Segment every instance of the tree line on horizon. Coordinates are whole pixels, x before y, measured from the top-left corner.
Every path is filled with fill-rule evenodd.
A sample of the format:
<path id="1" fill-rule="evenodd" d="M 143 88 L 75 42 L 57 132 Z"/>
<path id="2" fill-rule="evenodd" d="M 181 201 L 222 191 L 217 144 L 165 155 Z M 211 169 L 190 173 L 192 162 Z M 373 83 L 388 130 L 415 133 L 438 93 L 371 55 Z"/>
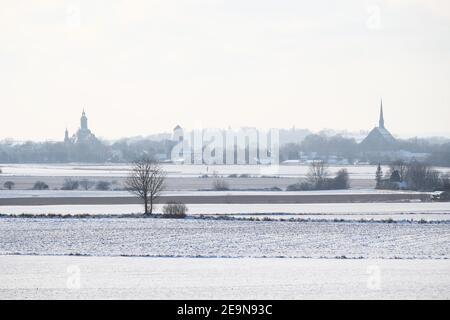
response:
<path id="1" fill-rule="evenodd" d="M 155 158 L 161 156 L 169 159 L 171 151 L 176 142 L 169 140 L 152 140 L 147 138 L 135 139 L 125 138 L 112 143 L 97 141 L 93 143 L 81 143 L 69 144 L 62 142 L 31 142 L 17 143 L 4 141 L 0 143 L 0 163 L 53 163 L 86 162 L 100 163 L 109 162 L 114 163 L 131 162 L 144 156 Z M 351 163 L 356 160 L 364 161 L 373 164 L 388 164 L 398 158 L 390 152 L 369 152 L 361 150 L 359 143 L 353 138 L 344 137 L 340 135 L 328 136 L 320 134 L 309 134 L 299 143 L 288 143 L 280 146 L 280 161 L 291 160 L 297 160 L 303 154 L 313 154 L 318 159 L 326 161 L 331 156 L 347 159 Z M 442 143 L 432 143 L 425 139 L 414 138 L 407 140 L 398 140 L 396 150 L 402 150 L 414 153 L 428 154 L 425 162 L 434 166 L 450 166 L 450 142 Z"/>

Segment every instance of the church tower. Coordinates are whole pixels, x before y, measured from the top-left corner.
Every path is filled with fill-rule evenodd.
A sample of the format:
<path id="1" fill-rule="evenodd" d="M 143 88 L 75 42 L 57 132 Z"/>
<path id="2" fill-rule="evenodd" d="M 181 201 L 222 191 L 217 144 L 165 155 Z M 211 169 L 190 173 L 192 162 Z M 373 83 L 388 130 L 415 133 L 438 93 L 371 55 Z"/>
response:
<path id="1" fill-rule="evenodd" d="M 64 141 L 66 143 L 70 142 L 68 129 L 66 127 Z"/>
<path id="2" fill-rule="evenodd" d="M 383 107 L 382 101 L 381 99 L 380 111 L 379 124 L 379 128 L 383 128 L 384 130 L 385 126 L 384 122 Z"/>
<path id="3" fill-rule="evenodd" d="M 87 142 L 91 141 L 95 139 L 95 137 L 88 128 L 88 120 L 85 113 L 84 108 L 80 120 L 80 127 L 76 134 L 76 142 Z"/>
<path id="4" fill-rule="evenodd" d="M 383 108 L 382 100 L 381 99 L 380 108 L 379 121 L 379 125 L 372 130 L 369 134 L 360 144 L 361 147 L 364 152 L 372 152 L 389 151 L 394 150 L 397 146 L 397 141 L 392 135 L 385 127 Z"/>
<path id="5" fill-rule="evenodd" d="M 88 130 L 87 118 L 85 113 L 84 108 L 82 114 L 80 121 L 80 126 L 81 130 Z"/>
<path id="6" fill-rule="evenodd" d="M 183 130 L 181 126 L 177 125 L 173 130 L 172 140 L 175 141 L 182 142 L 184 138 L 184 134 Z"/>

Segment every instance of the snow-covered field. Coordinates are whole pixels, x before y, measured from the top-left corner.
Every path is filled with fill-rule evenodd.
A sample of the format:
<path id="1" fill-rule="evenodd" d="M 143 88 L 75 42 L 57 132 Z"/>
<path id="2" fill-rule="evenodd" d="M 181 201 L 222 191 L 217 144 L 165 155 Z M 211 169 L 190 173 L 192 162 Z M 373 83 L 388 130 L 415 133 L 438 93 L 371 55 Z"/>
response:
<path id="1" fill-rule="evenodd" d="M 3 175 L 20 176 L 102 176 L 119 177 L 126 176 L 130 169 L 130 165 L 118 164 L 97 165 L 95 164 L 6 164 L 2 166 Z M 184 165 L 166 164 L 162 167 L 167 171 L 169 176 L 197 176 L 205 174 L 212 174 L 216 173 L 222 175 L 238 174 L 261 175 L 303 176 L 308 172 L 308 165 L 290 166 L 273 166 L 251 165 L 216 165 L 212 166 L 200 165 Z M 332 172 L 336 171 L 344 167 L 350 169 L 351 174 L 357 176 L 364 177 L 369 173 L 372 177 L 377 168 L 374 166 L 340 166 L 330 168 Z"/>
<path id="2" fill-rule="evenodd" d="M 50 177 L 55 176 L 98 177 L 102 176 L 115 177 L 124 177 L 129 173 L 130 166 L 122 164 L 87 164 L 77 163 L 75 164 L 1 164 L 3 175 L 10 176 L 46 176 Z M 168 172 L 168 176 L 191 177 L 207 174 L 211 175 L 215 173 L 222 175 L 239 174 L 258 175 L 274 175 L 288 177 L 296 177 L 305 176 L 309 169 L 308 165 L 285 165 L 275 166 L 253 165 L 215 165 L 211 166 L 201 165 L 187 165 L 165 164 L 162 167 Z M 346 166 L 339 165 L 335 166 L 330 166 L 329 170 L 332 174 L 345 167 L 349 172 L 352 179 L 373 179 L 376 170 L 376 166 L 366 165 L 348 165 Z M 437 168 L 438 170 L 449 172 L 450 168 Z M 386 172 L 388 168 L 384 168 Z"/>
<path id="3" fill-rule="evenodd" d="M 344 257 L 348 258 L 425 259 L 435 259 L 450 258 L 450 223 L 421 224 L 417 223 L 339 222 L 302 222 L 215 220 L 189 219 L 97 218 L 15 218 L 0 218 L 0 254 L 43 255 L 139 256 L 190 257 L 288 257 L 329 258 Z"/>
<path id="4" fill-rule="evenodd" d="M 388 203 L 374 202 L 370 203 L 234 204 L 188 204 L 190 219 L 148 219 L 126 215 L 142 212 L 142 206 L 135 204 L 98 205 L 16 205 L 0 206 L 0 299 L 92 298 L 97 299 L 295 299 L 307 298 L 356 299 L 450 299 L 450 203 L 426 202 L 402 202 Z M 2 165 L 4 175 L 34 181 L 35 177 L 124 177 L 129 169 L 126 165 L 73 165 Z M 198 180 L 199 175 L 216 173 L 224 175 L 240 174 L 300 177 L 306 174 L 307 166 L 282 166 L 275 168 L 256 166 L 188 166 L 166 165 L 169 176 Z M 374 195 L 394 192 L 367 189 L 336 191 L 298 192 L 269 192 L 253 191 L 201 192 L 196 182 L 185 191 L 167 191 L 166 195 L 194 196 L 247 195 Z M 66 191 L 0 190 L 0 198 L 14 202 L 18 198 L 129 197 L 129 193 L 121 191 Z M 373 179 L 374 166 L 348 166 L 352 179 Z M 299 219 L 304 221 L 248 221 L 249 218 L 278 220 Z M 222 214 L 247 220 L 223 220 Z M 47 214 L 66 215 L 71 217 L 39 217 Z M 16 217 L 20 214 L 31 214 L 35 217 Z M 156 212 L 161 211 L 161 205 L 156 205 Z M 340 167 L 330 167 L 332 173 Z M 88 217 L 75 217 L 83 213 Z"/>
<path id="5" fill-rule="evenodd" d="M 424 192 L 386 190 L 366 189 L 348 189 L 344 190 L 331 190 L 309 191 L 168 191 L 162 192 L 162 195 L 181 196 L 212 196 L 235 195 L 275 195 L 279 196 L 286 195 L 292 196 L 297 195 L 350 195 L 395 194 L 431 194 Z M 0 198 L 27 198 L 31 197 L 35 198 L 42 197 L 131 197 L 130 193 L 126 191 L 99 191 L 63 190 L 0 190 Z"/>
<path id="6" fill-rule="evenodd" d="M 324 220 L 342 219 L 347 220 L 383 220 L 392 219 L 396 221 L 406 220 L 445 221 L 450 221 L 450 203 L 442 202 L 424 202 L 410 203 L 334 203 L 312 204 L 188 204 L 188 214 L 193 216 L 204 215 L 227 215 L 239 217 L 248 217 L 279 219 L 301 218 L 301 219 Z M 32 206 L 0 206 L 0 214 L 11 215 L 29 214 L 36 215 L 46 215 L 50 214 L 65 215 L 123 215 L 141 213 L 143 209 L 141 205 L 135 204 L 128 204 L 124 205 L 54 205 Z M 156 205 L 155 212 L 161 212 L 162 205 Z"/>
<path id="7" fill-rule="evenodd" d="M 405 299 L 450 299 L 450 223 L 383 222 L 310 222 L 254 221 L 194 219 L 153 219 L 97 216 L 86 218 L 0 217 L 0 299 Z"/>
<path id="8" fill-rule="evenodd" d="M 449 278 L 450 260 L 379 260 L 307 259 L 252 259 L 140 258 L 132 257 L 13 256 L 0 256 L 0 299 L 450 299 L 450 283 Z"/>

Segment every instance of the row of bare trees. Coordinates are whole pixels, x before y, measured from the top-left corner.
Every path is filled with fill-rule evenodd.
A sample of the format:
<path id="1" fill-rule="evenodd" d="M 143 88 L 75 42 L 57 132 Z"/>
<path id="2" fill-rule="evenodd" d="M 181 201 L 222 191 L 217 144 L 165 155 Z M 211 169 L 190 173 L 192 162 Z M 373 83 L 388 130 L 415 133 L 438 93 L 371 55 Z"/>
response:
<path id="1" fill-rule="evenodd" d="M 376 174 L 376 187 L 380 189 L 397 189 L 401 188 L 411 190 L 424 191 L 447 190 L 449 187 L 449 182 L 450 178 L 448 174 L 444 174 L 425 163 L 416 161 L 406 162 L 400 160 L 392 162 L 389 166 L 389 170 L 384 176 L 380 165 L 378 166 Z"/>

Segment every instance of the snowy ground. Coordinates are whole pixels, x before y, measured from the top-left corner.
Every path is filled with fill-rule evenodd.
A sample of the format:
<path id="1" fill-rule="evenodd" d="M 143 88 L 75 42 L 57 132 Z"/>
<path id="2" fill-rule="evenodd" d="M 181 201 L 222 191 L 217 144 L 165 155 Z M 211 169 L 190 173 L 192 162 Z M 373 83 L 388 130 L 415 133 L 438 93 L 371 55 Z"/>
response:
<path id="1" fill-rule="evenodd" d="M 101 205 L 60 205 L 22 206 L 13 204 L 0 207 L 0 214 L 13 215 L 28 213 L 36 217 L 0 217 L 0 299 L 92 298 L 131 299 L 314 299 L 319 298 L 342 299 L 450 299 L 450 203 L 408 202 L 383 203 L 221 204 L 188 204 L 190 216 L 208 215 L 208 219 L 144 219 L 125 215 L 142 212 L 142 206 L 133 204 Z M 307 173 L 307 166 L 283 166 L 277 167 L 251 166 L 188 166 L 166 165 L 172 183 L 167 195 L 206 196 L 243 194 L 248 195 L 361 195 L 379 195 L 387 191 L 368 190 L 369 184 L 357 182 L 359 190 L 307 192 L 199 192 L 194 190 L 210 187 L 211 179 L 197 178 L 203 174 L 240 174 L 281 176 L 270 178 L 228 178 L 234 188 L 286 186 Z M 130 167 L 123 165 L 98 165 L 71 164 L 67 165 L 2 165 L 4 179 L 13 179 L 25 189 L 41 177 L 55 180 L 51 188 L 60 186 L 65 177 L 90 177 L 122 180 Z M 0 199 L 15 198 L 112 197 L 128 197 L 128 192 L 0 190 Z M 347 166 L 353 182 L 367 180 L 373 183 L 374 166 Z M 217 220 L 218 216 L 224 214 L 242 218 L 311 219 L 305 222 Z M 60 218 L 38 217 L 46 214 L 76 215 L 85 213 L 92 216 Z M 332 173 L 342 166 L 330 167 Z M 394 223 L 378 221 L 392 219 Z M 417 223 L 422 220 L 430 223 Z"/>
<path id="2" fill-rule="evenodd" d="M 396 221 L 408 220 L 443 221 L 450 221 L 450 203 L 440 202 L 406 203 L 334 203 L 312 204 L 188 204 L 188 214 L 193 216 L 204 215 L 230 215 L 238 217 L 247 217 L 281 219 L 297 218 L 319 220 L 332 220 L 336 219 L 353 220 L 381 220 L 392 219 Z M 0 214 L 13 215 L 27 214 L 40 215 L 54 214 L 63 215 L 79 215 L 83 214 L 96 215 L 124 215 L 142 212 L 142 205 L 126 204 L 128 205 L 55 205 L 33 206 L 0 206 Z M 157 204 L 154 211 L 160 213 L 162 206 Z"/>
<path id="3" fill-rule="evenodd" d="M 108 257 L 0 256 L 0 299 L 450 299 L 450 283 L 449 278 L 450 260 L 353 260 L 331 259 L 223 259 Z"/>
<path id="4" fill-rule="evenodd" d="M 89 164 L 75 163 L 73 164 L 2 164 L 3 175 L 12 176 L 99 176 L 122 177 L 127 175 L 130 169 L 130 165 L 120 164 Z M 254 165 L 215 165 L 211 166 L 201 165 L 186 165 L 164 164 L 163 168 L 167 171 L 169 176 L 186 177 L 190 176 L 192 177 L 207 174 L 211 175 L 215 173 L 222 175 L 238 174 L 259 175 L 301 176 L 305 176 L 309 169 L 309 165 L 284 165 L 276 166 Z M 366 178 L 370 175 L 371 179 L 376 171 L 376 166 L 366 165 L 349 165 L 345 166 L 339 165 L 337 166 L 330 166 L 330 172 L 333 173 L 344 167 L 348 170 L 352 177 Z"/>
<path id="5" fill-rule="evenodd" d="M 285 190 L 288 185 L 298 182 L 298 178 L 304 178 L 309 170 L 309 165 L 282 165 L 276 166 L 254 165 L 215 165 L 211 166 L 201 165 L 186 165 L 162 164 L 167 173 L 167 190 L 198 190 L 211 188 L 214 173 L 224 177 L 232 189 L 259 189 L 277 187 Z M 130 166 L 125 164 L 94 164 L 71 163 L 67 164 L 0 164 L 3 173 L 0 177 L 0 187 L 5 181 L 14 180 L 16 189 L 31 189 L 36 181 L 42 180 L 48 184 L 51 189 L 60 188 L 66 178 L 87 179 L 94 181 L 105 180 L 114 182 L 114 188 L 118 189 L 122 188 L 125 177 L 129 174 Z M 348 170 L 351 181 L 351 188 L 375 188 L 375 178 L 376 166 L 366 165 L 330 165 L 329 171 L 332 176 L 339 170 L 343 168 Z M 450 168 L 435 168 L 440 171 L 450 173 Z M 226 178 L 231 175 L 240 177 L 238 178 Z M 383 167 L 384 172 L 388 171 L 388 167 Z M 209 179 L 199 177 L 209 175 Z"/>
<path id="6" fill-rule="evenodd" d="M 87 218 L 34 218 L 0 217 L 0 299 L 450 299 L 450 223 L 318 222 L 242 221 L 191 219 L 179 220 L 171 219 L 116 218 L 100 216 Z"/>
<path id="7" fill-rule="evenodd" d="M 79 180 L 86 179 L 96 182 L 101 181 L 108 181 L 113 183 L 112 187 L 116 190 L 123 189 L 126 177 L 102 176 L 9 176 L 1 174 L 0 177 L 0 189 L 6 181 L 13 181 L 15 184 L 14 190 L 28 190 L 32 189 L 36 181 L 43 181 L 49 185 L 49 189 L 60 189 L 63 185 L 66 179 L 70 178 Z M 290 185 L 299 182 L 299 177 L 252 177 L 246 178 L 222 178 L 229 184 L 230 188 L 242 190 L 268 189 L 277 187 L 284 191 Z M 165 181 L 166 187 L 168 191 L 192 191 L 212 189 L 214 179 L 211 175 L 209 178 L 202 178 L 199 176 L 176 177 L 172 176 L 168 176 Z M 350 183 L 352 189 L 362 189 L 375 188 L 375 181 L 373 177 L 369 179 L 351 179 Z"/>
<path id="8" fill-rule="evenodd" d="M 392 194 L 433 194 L 429 192 L 402 191 L 388 190 L 364 189 L 348 189 L 346 190 L 331 190 L 309 191 L 165 191 L 160 195 L 173 196 L 212 196 L 235 195 L 246 195 L 250 196 L 257 195 L 271 195 L 282 196 L 286 195 L 290 196 L 301 195 L 369 195 Z M 132 195 L 127 191 L 98 191 L 66 190 L 0 190 L 0 198 L 26 198 L 31 197 L 35 198 L 44 197 L 125 197 L 129 197 Z"/>
<path id="9" fill-rule="evenodd" d="M 0 255 L 10 254 L 33 255 L 79 255 L 102 256 L 199 257 L 250 257 L 254 258 L 271 257 L 321 258 L 410 259 L 450 259 L 450 223 L 425 223 L 333 222 L 227 221 L 229 220 L 113 218 L 0 218 Z"/>

